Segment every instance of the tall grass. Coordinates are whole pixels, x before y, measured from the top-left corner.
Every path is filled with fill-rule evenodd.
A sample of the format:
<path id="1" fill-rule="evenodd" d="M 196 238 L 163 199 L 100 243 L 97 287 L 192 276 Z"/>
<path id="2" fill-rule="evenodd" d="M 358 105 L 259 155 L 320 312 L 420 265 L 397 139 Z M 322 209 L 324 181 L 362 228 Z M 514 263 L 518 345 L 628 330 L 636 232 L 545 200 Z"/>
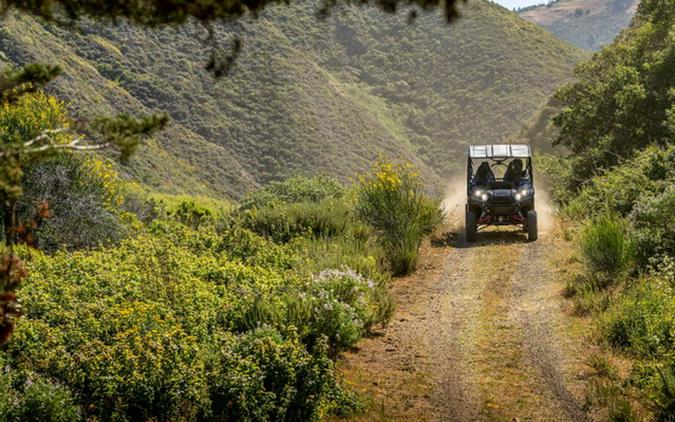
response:
<path id="1" fill-rule="evenodd" d="M 375 228 L 394 275 L 405 275 L 415 270 L 418 259 L 420 243 L 424 236 L 441 223 L 443 215 L 438 202 L 433 200 L 425 194 L 417 174 L 409 164 L 394 164 L 378 162 L 373 170 L 360 178 L 356 205 L 357 215 L 365 222 Z"/>
<path id="2" fill-rule="evenodd" d="M 612 214 L 603 214 L 589 221 L 582 230 L 580 234 L 580 249 L 583 260 L 601 288 L 606 287 L 615 282 L 629 266 L 633 257 L 633 248 L 630 241 L 626 235 L 623 221 Z"/>

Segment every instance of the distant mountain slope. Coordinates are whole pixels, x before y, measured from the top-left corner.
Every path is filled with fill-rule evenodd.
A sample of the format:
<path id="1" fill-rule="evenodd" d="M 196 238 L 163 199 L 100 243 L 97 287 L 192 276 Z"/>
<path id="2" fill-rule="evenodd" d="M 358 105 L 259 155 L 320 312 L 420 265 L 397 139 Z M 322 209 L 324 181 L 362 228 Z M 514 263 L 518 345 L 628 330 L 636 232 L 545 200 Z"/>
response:
<path id="1" fill-rule="evenodd" d="M 196 26 L 149 31 L 122 25 L 113 28 L 82 22 L 75 33 L 25 17 L 7 16 L 0 31 L 0 49 L 6 62 L 21 64 L 33 61 L 63 63 L 68 72 L 50 89 L 72 102 L 72 108 L 83 114 L 118 112 L 168 111 L 174 123 L 151 145 L 138 154 L 124 172 L 162 191 L 221 195 L 235 198 L 259 184 L 297 173 L 330 173 L 348 179 L 379 155 L 415 161 L 431 184 L 463 162 L 458 156 L 469 142 L 499 142 L 516 131 L 558 85 L 571 77 L 573 67 L 584 54 L 500 7 L 478 0 L 470 2 L 461 21 L 448 27 L 439 16 L 422 15 L 410 26 L 404 16 L 390 16 L 374 10 L 344 8 L 325 20 L 315 18 L 316 3 L 309 2 L 270 10 L 254 22 L 242 24 L 238 29 L 217 29 L 224 40 L 235 32 L 243 41 L 243 52 L 230 76 L 218 82 L 203 70 L 209 52 L 200 41 L 207 34 Z"/>
<path id="2" fill-rule="evenodd" d="M 517 11 L 520 16 L 544 27 L 560 38 L 578 47 L 591 50 L 598 50 L 604 45 L 610 44 L 616 35 L 622 30 L 628 26 L 635 13 L 640 0 L 557 0 L 545 4 L 524 8 Z"/>

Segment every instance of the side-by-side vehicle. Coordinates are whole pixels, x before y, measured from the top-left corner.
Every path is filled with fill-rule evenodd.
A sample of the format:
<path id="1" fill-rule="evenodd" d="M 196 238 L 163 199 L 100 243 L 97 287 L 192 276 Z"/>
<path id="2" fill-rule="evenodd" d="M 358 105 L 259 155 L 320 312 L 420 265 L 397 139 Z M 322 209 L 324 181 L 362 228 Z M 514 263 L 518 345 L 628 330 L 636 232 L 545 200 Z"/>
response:
<path id="1" fill-rule="evenodd" d="M 525 231 L 529 241 L 534 241 L 538 238 L 537 227 L 537 214 L 535 210 L 535 195 L 531 151 L 528 145 L 506 144 L 502 145 L 474 145 L 469 147 L 467 171 L 467 200 L 465 217 L 466 239 L 471 242 L 476 240 L 478 231 L 491 225 L 514 225 Z"/>

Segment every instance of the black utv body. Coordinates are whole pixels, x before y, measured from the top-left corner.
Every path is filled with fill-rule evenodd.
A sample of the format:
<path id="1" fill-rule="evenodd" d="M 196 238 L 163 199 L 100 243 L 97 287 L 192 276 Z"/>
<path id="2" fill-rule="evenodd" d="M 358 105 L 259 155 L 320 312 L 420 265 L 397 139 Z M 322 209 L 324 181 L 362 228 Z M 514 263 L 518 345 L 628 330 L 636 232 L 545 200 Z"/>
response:
<path id="1" fill-rule="evenodd" d="M 537 241 L 537 214 L 535 210 L 535 196 L 531 153 L 528 145 L 507 145 L 475 145 L 469 147 L 467 171 L 467 199 L 465 219 L 466 236 L 467 242 L 475 241 L 479 230 L 491 225 L 514 225 L 527 232 L 528 241 Z"/>

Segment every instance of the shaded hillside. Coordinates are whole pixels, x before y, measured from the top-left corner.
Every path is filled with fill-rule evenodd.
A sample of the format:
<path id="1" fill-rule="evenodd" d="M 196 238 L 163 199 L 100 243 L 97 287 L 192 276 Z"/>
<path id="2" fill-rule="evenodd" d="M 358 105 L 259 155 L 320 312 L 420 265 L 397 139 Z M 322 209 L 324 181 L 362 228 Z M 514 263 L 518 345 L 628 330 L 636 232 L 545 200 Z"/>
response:
<path id="1" fill-rule="evenodd" d="M 636 10 L 640 0 L 556 0 L 549 3 L 517 10 L 520 16 L 544 27 L 560 38 L 578 47 L 591 50 L 598 50 L 604 45 L 610 44 L 616 35 L 622 30 L 628 26 Z"/>
<path id="2" fill-rule="evenodd" d="M 82 115 L 112 112 L 168 111 L 174 123 L 154 143 L 137 155 L 124 171 L 147 184 L 167 192 L 207 193 L 235 197 L 260 184 L 293 174 L 325 172 L 346 178 L 365 168 L 378 154 L 414 161 L 432 184 L 462 161 L 457 156 L 471 142 L 498 142 L 515 132 L 560 83 L 571 77 L 572 67 L 583 55 L 538 27 L 497 6 L 473 0 L 458 23 L 448 27 L 439 16 L 421 16 L 410 26 L 404 16 L 390 16 L 374 10 L 340 9 L 325 21 L 314 18 L 316 6 L 309 3 L 271 10 L 255 22 L 245 23 L 236 29 L 218 28 L 222 40 L 236 33 L 243 41 L 243 52 L 230 76 L 217 82 L 203 69 L 209 53 L 201 41 L 207 33 L 197 26 L 149 31 L 123 25 L 113 28 L 80 22 L 76 33 L 23 17 L 7 17 L 0 36 L 0 49 L 8 62 L 19 64 L 34 61 L 66 64 L 67 73 L 51 89 L 71 101 L 71 107 Z"/>

